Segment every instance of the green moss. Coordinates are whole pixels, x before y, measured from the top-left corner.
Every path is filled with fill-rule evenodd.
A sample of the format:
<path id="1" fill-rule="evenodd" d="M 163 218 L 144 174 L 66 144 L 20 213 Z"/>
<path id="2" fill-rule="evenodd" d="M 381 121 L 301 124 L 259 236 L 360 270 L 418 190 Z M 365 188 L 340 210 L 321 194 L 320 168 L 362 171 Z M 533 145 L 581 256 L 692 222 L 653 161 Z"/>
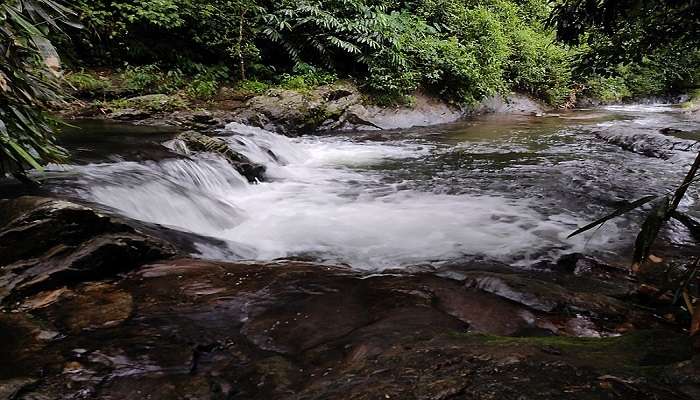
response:
<path id="1" fill-rule="evenodd" d="M 111 81 L 108 78 L 99 76 L 98 74 L 82 70 L 79 72 L 73 72 L 66 75 L 65 79 L 79 94 L 92 95 L 98 95 L 103 94 L 113 88 Z"/>
<path id="2" fill-rule="evenodd" d="M 461 337 L 485 345 L 503 347 L 513 346 L 519 348 L 530 347 L 555 349 L 568 358 L 573 358 L 584 364 L 590 365 L 604 370 L 621 368 L 633 370 L 640 372 L 653 370 L 657 367 L 689 359 L 692 355 L 690 339 L 686 336 L 667 331 L 653 330 L 644 330 L 616 337 L 598 338 L 589 338 L 554 336 L 548 337 L 505 337 L 489 335 L 473 334 L 460 335 Z"/>
<path id="3" fill-rule="evenodd" d="M 117 99 L 105 102 L 98 103 L 103 107 L 115 110 L 130 109 L 134 109 L 145 110 L 155 112 L 167 112 L 179 109 L 185 109 L 189 106 L 188 102 L 179 96 L 175 95 L 154 94 L 125 99 Z"/>

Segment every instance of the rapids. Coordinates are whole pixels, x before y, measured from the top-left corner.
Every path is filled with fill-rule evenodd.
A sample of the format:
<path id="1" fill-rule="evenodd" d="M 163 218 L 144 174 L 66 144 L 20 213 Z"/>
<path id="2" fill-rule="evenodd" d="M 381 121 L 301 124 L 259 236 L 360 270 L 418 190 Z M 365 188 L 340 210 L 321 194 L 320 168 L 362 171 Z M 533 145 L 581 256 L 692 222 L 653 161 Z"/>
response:
<path id="1" fill-rule="evenodd" d="M 613 262 L 625 263 L 639 222 L 639 212 L 610 222 L 595 232 L 568 240 L 567 234 L 629 200 L 670 190 L 681 180 L 695 153 L 671 150 L 670 157 L 654 158 L 621 149 L 613 139 L 635 134 L 635 141 L 658 135 L 661 128 L 676 128 L 684 141 L 700 138 L 699 125 L 686 119 L 677 108 L 661 105 L 608 107 L 547 117 L 488 116 L 453 125 L 388 132 L 349 133 L 291 138 L 233 122 L 219 134 L 233 149 L 266 166 L 268 181 L 251 185 L 217 155 L 164 156 L 128 155 L 158 143 L 186 155 L 189 149 L 172 139 L 173 133 L 124 132 L 119 126 L 96 129 L 87 124 L 84 133 L 67 133 L 66 146 L 79 152 L 75 166 L 52 166 L 44 181 L 55 192 L 137 220 L 217 239 L 219 244 L 197 243 L 201 258 L 222 259 L 270 260 L 295 256 L 348 264 L 356 268 L 374 270 L 475 259 L 486 259 L 526 266 L 538 261 L 553 260 L 565 253 L 586 252 Z M 691 240 L 681 227 L 673 224 L 663 234 L 663 248 L 670 249 L 688 244 Z M 693 214 L 698 211 L 696 190 L 682 206 Z M 103 153 L 80 152 L 98 147 Z"/>

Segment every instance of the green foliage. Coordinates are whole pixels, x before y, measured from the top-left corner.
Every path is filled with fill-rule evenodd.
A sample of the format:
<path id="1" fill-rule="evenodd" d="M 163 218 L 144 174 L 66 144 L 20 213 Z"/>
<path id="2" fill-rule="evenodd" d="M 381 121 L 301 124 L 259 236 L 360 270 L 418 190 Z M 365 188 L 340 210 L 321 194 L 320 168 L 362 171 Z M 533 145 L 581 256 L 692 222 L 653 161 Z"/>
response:
<path id="1" fill-rule="evenodd" d="M 65 76 L 65 80 L 73 87 L 78 94 L 94 96 L 103 94 L 113 89 L 113 85 L 109 79 L 87 71 L 81 70 L 82 71 L 70 73 Z"/>
<path id="2" fill-rule="evenodd" d="M 253 42 L 263 9 L 253 0 L 135 0 L 76 0 L 76 6 L 81 20 L 89 29 L 73 33 L 77 56 L 88 62 L 93 60 L 100 64 L 115 59 L 137 64 L 163 63 L 172 66 L 184 59 L 200 62 L 215 58 L 215 63 L 237 61 L 243 75 L 246 64 L 257 59 L 259 51 Z"/>
<path id="3" fill-rule="evenodd" d="M 385 17 L 386 34 L 393 46 L 383 49 L 369 60 L 368 85 L 373 91 L 398 97 L 406 95 L 421 86 L 459 103 L 474 103 L 486 96 L 511 89 L 525 91 L 556 105 L 568 95 L 571 82 L 569 51 L 553 42 L 553 35 L 534 26 L 530 28 L 524 20 L 533 17 L 538 11 L 526 10 L 509 1 L 494 1 L 473 7 L 467 3 L 442 0 L 428 0 L 421 3 L 416 12 L 420 17 L 406 13 L 393 13 Z"/>
<path id="4" fill-rule="evenodd" d="M 293 69 L 291 74 L 282 74 L 280 78 L 280 87 L 287 89 L 305 91 L 320 86 L 334 83 L 338 79 L 336 75 L 314 67 L 304 63 L 298 63 Z"/>
<path id="5" fill-rule="evenodd" d="M 168 112 L 180 109 L 184 109 L 188 108 L 188 102 L 178 95 L 152 94 L 153 95 L 148 95 L 125 99 L 117 99 L 109 101 L 97 103 L 100 107 L 115 110 L 131 109 L 146 110 L 154 112 Z"/>
<path id="6" fill-rule="evenodd" d="M 622 101 L 631 97 L 632 93 L 627 86 L 623 77 L 610 77 L 594 76 L 587 81 L 585 94 L 590 97 L 607 103 L 618 102 Z"/>
<path id="7" fill-rule="evenodd" d="M 208 99 L 215 96 L 223 83 L 229 80 L 230 75 L 228 67 L 220 65 L 210 66 L 190 62 L 179 68 L 165 70 L 154 64 L 133 67 L 129 66 L 121 73 L 117 79 L 120 83 L 122 90 L 128 93 L 139 94 L 171 94 L 183 91 L 190 97 L 196 99 Z"/>
<path id="8" fill-rule="evenodd" d="M 190 97 L 201 100 L 206 99 L 210 99 L 216 95 L 222 83 L 229 80 L 230 74 L 228 67 L 222 65 L 210 67 L 208 67 L 198 64 L 193 66 L 197 72 L 193 79 L 187 84 L 186 92 Z"/>
<path id="9" fill-rule="evenodd" d="M 39 169 L 42 163 L 63 160 L 66 156 L 65 151 L 54 144 L 50 120 L 44 112 L 50 103 L 60 101 L 58 75 L 59 61 L 55 51 L 46 36 L 51 29 L 60 30 L 58 23 L 63 23 L 72 17 L 71 11 L 64 7 L 60 2 L 52 0 L 13 0 L 0 3 L 0 175 L 11 173 L 24 180 L 24 171 L 28 166 Z"/>
<path id="10" fill-rule="evenodd" d="M 265 26 L 263 34 L 272 41 L 282 47 L 293 63 L 297 64 L 308 61 L 329 66 L 335 66 L 342 69 L 343 62 L 348 59 L 361 64 L 368 55 L 384 46 L 384 38 L 382 34 L 382 14 L 384 7 L 371 4 L 362 0 L 301 0 L 297 1 L 282 0 L 278 7 L 274 7 L 264 16 Z"/>
<path id="11" fill-rule="evenodd" d="M 236 89 L 246 94 L 259 95 L 265 92 L 271 88 L 270 84 L 262 82 L 255 80 L 245 80 L 240 82 L 236 85 Z"/>
<path id="12" fill-rule="evenodd" d="M 86 60 L 134 64 L 124 77 L 133 89 L 145 93 L 184 91 L 193 98 L 211 98 L 223 81 L 257 81 L 274 82 L 286 88 L 305 90 L 331 82 L 339 77 L 356 79 L 371 93 L 388 101 L 405 99 L 418 89 L 426 90 L 458 103 L 474 103 L 486 96 L 513 90 L 525 92 L 555 105 L 567 100 L 574 83 L 590 81 L 592 89 L 607 98 L 622 98 L 629 95 L 623 90 L 608 90 L 608 78 L 622 77 L 631 96 L 658 94 L 697 83 L 699 56 L 688 43 L 674 39 L 672 46 L 660 47 L 640 59 L 612 62 L 605 54 L 615 47 L 636 45 L 633 38 L 643 34 L 639 16 L 625 11 L 637 23 L 615 18 L 615 26 L 622 29 L 614 35 L 598 26 L 599 20 L 582 15 L 571 15 L 570 10 L 595 13 L 589 6 L 595 3 L 618 7 L 609 0 L 556 2 L 553 26 L 561 36 L 567 22 L 579 22 L 590 29 L 580 38 L 588 40 L 586 45 L 571 47 L 555 40 L 554 31 L 544 24 L 552 7 L 548 0 L 407 0 L 396 2 L 381 0 L 77 0 L 81 19 L 90 29 L 74 33 L 75 55 Z M 192 64 L 207 68 L 219 65 L 228 65 L 227 78 L 198 70 Z M 174 71 L 176 76 L 164 77 L 162 71 Z M 179 81 L 179 77 L 191 81 L 187 84 Z"/>
<path id="13" fill-rule="evenodd" d="M 530 94 L 545 100 L 551 104 L 560 104 L 570 93 L 570 84 L 572 80 L 570 52 L 560 46 L 551 44 L 553 39 L 550 35 L 524 28 L 513 31 L 511 36 L 513 52 L 507 62 L 506 75 L 513 88 Z"/>

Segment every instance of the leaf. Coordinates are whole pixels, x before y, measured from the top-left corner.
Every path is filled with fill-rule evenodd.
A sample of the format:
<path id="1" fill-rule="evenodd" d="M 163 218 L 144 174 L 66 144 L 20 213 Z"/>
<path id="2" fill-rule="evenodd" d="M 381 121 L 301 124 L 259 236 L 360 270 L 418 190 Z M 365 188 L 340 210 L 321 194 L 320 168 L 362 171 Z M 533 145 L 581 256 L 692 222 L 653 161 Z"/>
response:
<path id="1" fill-rule="evenodd" d="M 571 238 L 594 228 L 605 223 L 606 222 L 619 216 L 623 215 L 648 203 L 658 198 L 658 196 L 653 196 L 649 195 L 624 206 L 609 214 L 585 226 L 578 229 L 567 237 Z"/>
<path id="2" fill-rule="evenodd" d="M 24 149 L 21 146 L 11 139 L 8 139 L 7 142 L 13 149 L 20 156 L 28 163 L 34 168 L 40 171 L 43 170 L 42 166 Z"/>
<path id="3" fill-rule="evenodd" d="M 649 257 L 652 246 L 657 237 L 663 223 L 667 220 L 670 204 L 670 200 L 668 197 L 664 197 L 660 203 L 652 210 L 645 220 L 635 242 L 633 261 L 633 265 L 641 266 Z"/>

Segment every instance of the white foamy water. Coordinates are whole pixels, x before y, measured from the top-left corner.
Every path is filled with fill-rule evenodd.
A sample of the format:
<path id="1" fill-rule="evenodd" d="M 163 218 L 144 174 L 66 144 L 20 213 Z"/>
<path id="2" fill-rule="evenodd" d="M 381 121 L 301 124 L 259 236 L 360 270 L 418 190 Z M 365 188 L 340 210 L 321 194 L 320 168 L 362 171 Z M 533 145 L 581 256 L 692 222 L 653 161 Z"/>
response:
<path id="1" fill-rule="evenodd" d="M 560 252 L 581 251 L 585 245 L 603 246 L 618 233 L 613 223 L 588 244 L 584 237 L 566 241 L 565 236 L 586 220 L 565 214 L 542 215 L 527 198 L 516 200 L 489 194 L 449 194 L 411 189 L 400 181 L 387 181 L 377 168 L 388 162 L 418 162 L 435 150 L 434 146 L 407 140 L 381 143 L 359 142 L 338 138 L 287 138 L 267 131 L 238 124 L 230 124 L 222 137 L 234 149 L 267 167 L 268 182 L 251 185 L 222 159 L 214 155 L 199 155 L 194 158 L 141 163 L 126 162 L 78 167 L 86 197 L 129 217 L 223 240 L 228 244 L 228 250 L 202 245 L 203 256 L 212 258 L 225 257 L 233 253 L 243 259 L 266 260 L 303 255 L 350 264 L 357 268 L 378 270 L 422 263 L 480 256 L 523 265 L 545 257 L 555 258 Z M 181 143 L 171 141 L 166 145 L 183 153 L 188 153 Z"/>

